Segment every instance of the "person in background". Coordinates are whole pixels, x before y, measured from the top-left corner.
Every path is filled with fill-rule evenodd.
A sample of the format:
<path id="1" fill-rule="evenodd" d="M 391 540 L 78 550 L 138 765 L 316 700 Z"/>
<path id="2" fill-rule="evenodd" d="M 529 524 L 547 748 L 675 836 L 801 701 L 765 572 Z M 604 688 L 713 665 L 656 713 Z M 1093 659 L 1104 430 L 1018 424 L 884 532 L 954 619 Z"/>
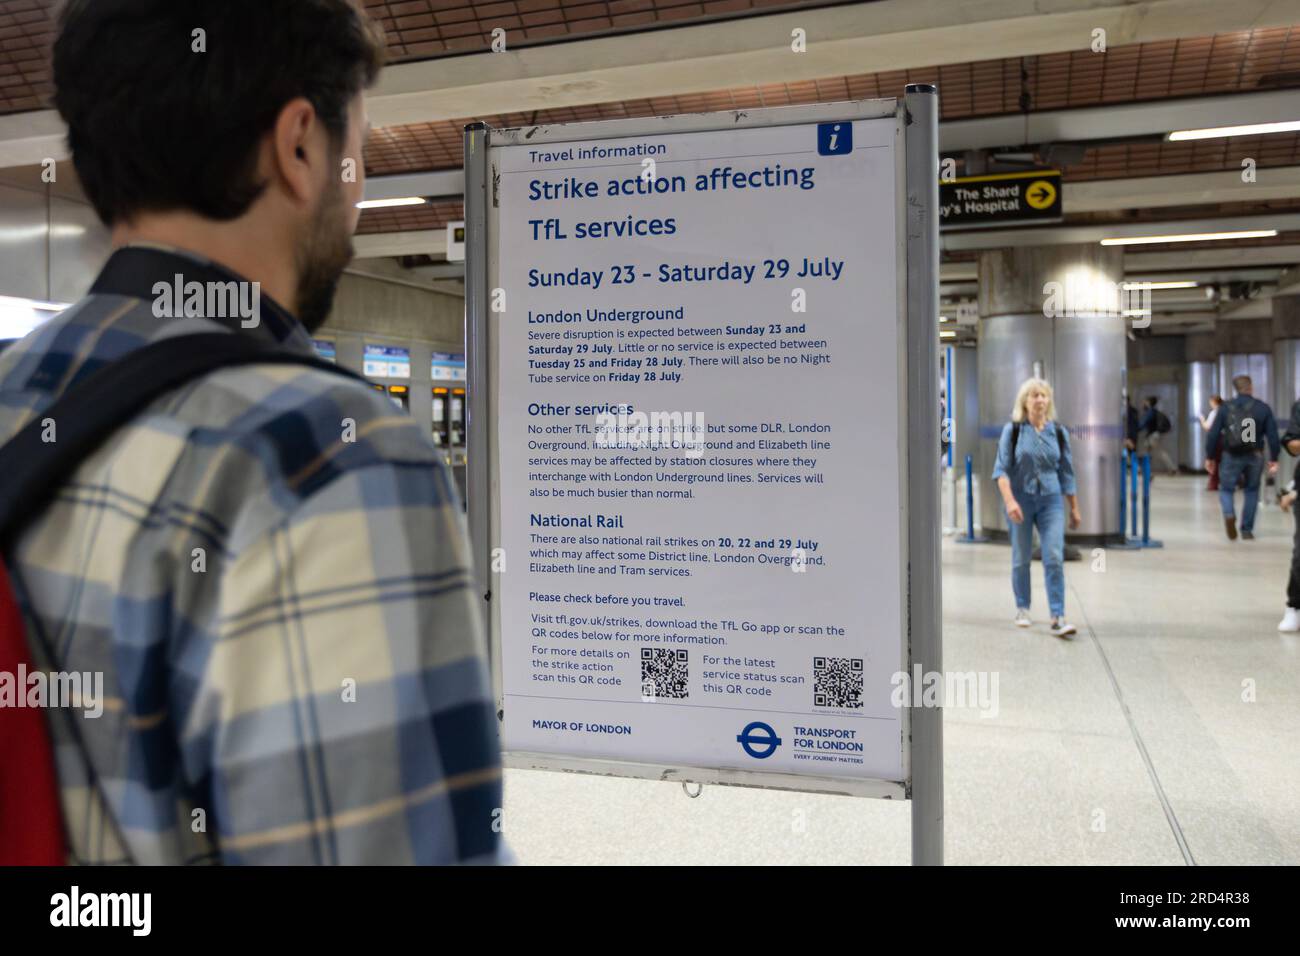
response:
<path id="1" fill-rule="evenodd" d="M 61 673 L 100 672 L 116 703 L 103 719 L 51 719 L 70 858 L 82 864 L 431 864 L 511 861 L 496 824 L 503 803 L 500 746 L 469 542 L 451 477 L 428 433 L 364 383 L 302 366 L 254 364 L 217 371 L 158 402 L 111 437 L 4 555 L 32 645 Z M 377 81 L 386 51 L 382 33 L 352 0 L 70 0 L 63 6 L 51 75 L 76 171 L 115 248 L 87 296 L 0 355 L 0 442 L 96 370 L 164 338 L 198 332 L 247 337 L 284 352 L 312 355 L 311 332 L 328 319 L 339 280 L 354 253 L 352 238 L 365 185 L 366 91 Z M 246 289 L 259 308 L 251 327 L 214 304 L 214 287 Z M 160 316 L 158 286 L 207 287 L 176 318 Z M 191 49 L 201 27 L 207 52 Z M 345 418 L 356 436 L 339 438 Z"/>
<path id="2" fill-rule="evenodd" d="M 1217 491 L 1219 487 L 1219 472 L 1220 458 L 1222 451 L 1222 439 L 1215 446 L 1214 454 L 1205 456 L 1205 465 L 1209 478 L 1207 486 L 1207 491 Z M 1211 429 L 1223 403 L 1222 397 L 1216 394 L 1210 397 L 1210 411 L 1199 419 L 1203 432 L 1208 433 Z"/>
<path id="3" fill-rule="evenodd" d="M 1172 428 L 1171 422 L 1165 414 L 1157 408 L 1158 396 L 1150 396 L 1145 400 L 1143 413 L 1138 426 L 1138 431 L 1145 436 L 1142 442 L 1143 453 L 1154 459 L 1158 455 L 1161 459 L 1168 474 L 1175 477 L 1178 473 L 1177 468 L 1167 452 L 1161 445 L 1161 436 L 1170 432 Z"/>
<path id="4" fill-rule="evenodd" d="M 1017 608 L 1014 623 L 1020 627 L 1030 627 L 1030 567 L 1033 551 L 1033 527 L 1038 528 L 1053 635 L 1065 638 L 1077 632 L 1064 618 L 1064 499 L 1069 505 L 1069 525 L 1072 530 L 1081 525 L 1070 442 L 1067 430 L 1054 421 L 1055 411 L 1052 387 L 1042 379 L 1030 378 L 1021 385 L 1013 406 L 1010 423 L 1005 425 L 999 440 L 997 459 L 992 475 L 1002 495 L 1008 518 L 1012 550 L 1012 586 Z"/>
<path id="5" fill-rule="evenodd" d="M 1130 398 L 1126 398 L 1125 447 L 1131 452 L 1136 452 L 1139 435 L 1139 425 L 1140 417 Z"/>
<path id="6" fill-rule="evenodd" d="M 1295 528 L 1287 593 L 1287 604 L 1283 618 L 1277 629 L 1282 632 L 1300 632 L 1300 509 L 1296 509 L 1294 518 Z M 1298 458 L 1292 479 L 1280 501 L 1281 509 L 1290 512 L 1300 490 L 1300 400 L 1292 405 L 1290 420 L 1281 441 L 1289 454 Z"/>
<path id="7" fill-rule="evenodd" d="M 1222 437 L 1223 447 L 1219 471 L 1219 496 L 1227 537 L 1235 541 L 1238 535 L 1235 510 L 1234 493 L 1240 478 L 1245 477 L 1245 488 L 1241 525 L 1241 537 L 1246 540 L 1253 540 L 1253 527 L 1258 503 L 1260 482 L 1264 467 L 1263 455 L 1266 443 L 1268 451 L 1268 474 L 1276 475 L 1280 444 L 1275 418 L 1270 406 L 1252 396 L 1253 384 L 1249 375 L 1239 375 L 1232 380 L 1236 396 L 1221 406 L 1206 436 L 1205 455 L 1210 457 Z"/>

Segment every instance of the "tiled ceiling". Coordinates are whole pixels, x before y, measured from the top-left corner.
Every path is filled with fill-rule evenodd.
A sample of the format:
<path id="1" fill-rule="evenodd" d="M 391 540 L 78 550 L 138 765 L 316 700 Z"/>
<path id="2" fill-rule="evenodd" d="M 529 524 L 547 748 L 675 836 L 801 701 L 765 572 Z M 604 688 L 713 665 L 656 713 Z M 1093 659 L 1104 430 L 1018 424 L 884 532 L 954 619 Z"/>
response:
<path id="1" fill-rule="evenodd" d="M 562 0 L 361 0 L 368 13 L 384 26 L 391 63 L 490 50 L 493 29 L 504 28 L 508 49 L 561 40 L 676 26 L 692 22 L 742 17 L 816 6 L 834 6 L 847 0 Z M 62 0 L 0 0 L 0 114 L 47 108 L 52 91 L 49 62 L 57 12 Z"/>
<path id="2" fill-rule="evenodd" d="M 1300 86 L 1300 27 L 1287 27 L 1111 48 L 1105 55 L 1083 51 L 809 81 L 737 88 L 700 94 L 652 98 L 480 118 L 492 125 L 503 127 L 787 105 L 897 95 L 909 82 L 937 83 L 943 119 L 950 120 L 1019 112 L 1023 92 L 1030 110 L 1051 110 Z M 463 126 L 474 118 L 376 129 L 367 145 L 367 167 L 375 175 L 460 167 L 462 160 Z M 1182 154 L 1175 150 L 1168 154 L 1182 162 Z M 1121 170 L 1112 175 L 1134 175 Z"/>
<path id="3" fill-rule="evenodd" d="M 423 59 L 448 54 L 485 51 L 491 48 L 493 29 L 503 28 L 508 49 L 544 42 L 680 25 L 689 22 L 736 17 L 816 6 L 830 6 L 850 0 L 633 0 L 457 0 L 363 0 L 368 13 L 382 24 L 388 36 L 390 55 L 394 60 Z"/>
<path id="4" fill-rule="evenodd" d="M 52 91 L 50 84 L 49 48 L 53 38 L 52 0 L 0 0 L 0 114 L 44 108 Z"/>
<path id="5" fill-rule="evenodd" d="M 463 125 L 476 118 L 501 127 L 798 104 L 897 95 L 908 82 L 931 82 L 939 85 L 943 119 L 951 120 L 1030 111 L 1062 109 L 1285 88 L 1300 89 L 1300 27 L 1282 27 L 1111 48 L 1103 55 L 1088 50 L 788 83 L 777 83 L 700 93 L 375 129 L 366 150 L 370 176 L 458 168 L 462 161 Z M 504 27 L 513 46 L 668 26 L 712 18 L 748 16 L 801 7 L 830 5 L 824 0 L 599 0 L 514 0 L 494 2 L 463 0 L 363 0 L 367 9 L 385 25 L 394 60 L 420 59 L 484 49 L 495 26 Z M 1260 168 L 1300 164 L 1300 134 L 1289 134 L 1184 143 L 1134 142 L 1091 147 L 1081 162 L 1065 170 L 1069 181 L 1240 169 L 1242 158 L 1254 158 Z M 0 114 L 44 108 L 50 93 L 48 55 L 57 0 L 0 0 Z M 359 232 L 367 233 L 439 228 L 462 215 L 459 202 L 442 202 L 419 207 L 364 212 Z"/>
<path id="6" fill-rule="evenodd" d="M 1300 132 L 1177 142 L 1159 142 L 1106 145 L 1089 148 L 1081 163 L 1068 167 L 1065 174 L 1066 181 L 1076 181 L 1235 170 L 1241 172 L 1243 159 L 1253 159 L 1258 169 L 1300 164 Z"/>
<path id="7" fill-rule="evenodd" d="M 1300 212 L 1300 198 L 1288 198 L 1256 201 L 1206 203 L 1173 207 L 1161 207 L 1111 211 L 1103 211 L 1069 214 L 1064 218 L 1065 225 L 1083 225 L 1152 222 L 1176 222 L 1180 220 L 1195 220 L 1207 218 L 1228 218 Z M 1248 195 L 1248 187 L 1242 186 L 1242 191 Z"/>
<path id="8" fill-rule="evenodd" d="M 427 230 L 444 228 L 448 222 L 463 220 L 463 202 L 456 200 L 433 202 L 420 206 L 400 207 L 363 210 L 356 230 L 357 234 L 367 234 Z"/>

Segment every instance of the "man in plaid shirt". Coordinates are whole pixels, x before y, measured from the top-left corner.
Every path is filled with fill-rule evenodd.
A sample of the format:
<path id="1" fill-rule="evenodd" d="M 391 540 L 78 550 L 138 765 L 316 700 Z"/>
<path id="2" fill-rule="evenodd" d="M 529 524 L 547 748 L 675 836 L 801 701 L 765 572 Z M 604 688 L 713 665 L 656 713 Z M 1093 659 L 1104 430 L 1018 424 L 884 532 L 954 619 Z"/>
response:
<path id="1" fill-rule="evenodd" d="M 82 863 L 288 863 L 293 864 L 494 862 L 500 859 L 501 768 L 469 551 L 455 489 L 428 434 L 365 384 L 297 365 L 249 365 L 216 372 L 163 398 L 115 434 L 16 541 L 9 561 L 33 656 L 45 669 L 104 673 L 104 714 L 95 720 L 75 710 L 51 712 L 65 824 L 73 858 Z M 163 337 L 226 330 L 310 354 L 309 331 L 324 321 L 350 250 L 363 186 L 364 92 L 380 71 L 383 40 L 349 0 L 116 0 L 71 0 L 55 48 L 56 104 L 65 119 L 77 172 L 117 248 L 86 298 L 0 355 L 0 442 L 7 439 L 91 371 Z M 178 284 L 241 291 L 255 308 L 236 316 L 192 308 L 175 318 L 159 305 Z"/>

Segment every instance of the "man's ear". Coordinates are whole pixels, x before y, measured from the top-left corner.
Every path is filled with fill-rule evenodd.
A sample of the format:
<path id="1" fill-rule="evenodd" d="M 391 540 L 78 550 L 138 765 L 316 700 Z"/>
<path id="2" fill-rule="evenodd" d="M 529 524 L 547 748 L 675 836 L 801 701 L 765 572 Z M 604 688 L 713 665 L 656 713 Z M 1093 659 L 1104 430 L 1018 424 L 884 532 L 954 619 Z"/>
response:
<path id="1" fill-rule="evenodd" d="M 288 194 L 299 202 L 308 203 L 315 192 L 315 181 L 318 177 L 313 175 L 313 166 L 321 161 L 318 157 L 313 157 L 311 145 L 320 136 L 321 126 L 314 107 L 306 98 L 301 97 L 291 101 L 280 111 L 272 131 L 271 148 L 274 175 L 279 178 Z"/>

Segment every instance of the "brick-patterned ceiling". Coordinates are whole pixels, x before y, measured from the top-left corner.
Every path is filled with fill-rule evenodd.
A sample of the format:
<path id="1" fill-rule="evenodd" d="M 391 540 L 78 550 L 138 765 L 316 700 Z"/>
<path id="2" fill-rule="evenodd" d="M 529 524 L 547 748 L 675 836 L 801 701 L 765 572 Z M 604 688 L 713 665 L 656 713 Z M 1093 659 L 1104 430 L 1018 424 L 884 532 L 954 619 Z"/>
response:
<path id="1" fill-rule="evenodd" d="M 808 81 L 737 88 L 699 94 L 653 98 L 375 129 L 367 146 L 367 167 L 375 175 L 460 167 L 462 160 L 463 127 L 474 118 L 501 127 L 788 105 L 896 95 L 910 82 L 937 83 L 943 119 L 950 120 L 1020 112 L 1023 91 L 1031 111 L 1063 109 L 1300 86 L 1300 27 L 1285 27 L 1111 48 L 1104 54 L 1081 51 Z M 1169 148 L 1168 155 L 1177 162 L 1184 154 Z M 1122 170 L 1112 175 L 1136 175 Z"/>
<path id="2" fill-rule="evenodd" d="M 556 41 L 682 25 L 687 23 L 749 16 L 815 6 L 831 6 L 851 0 L 361 0 L 368 13 L 384 27 L 391 63 L 490 50 L 494 28 L 504 28 L 509 49 Z M 0 114 L 47 108 L 52 91 L 49 62 L 57 12 L 63 0 L 0 0 Z"/>
<path id="3" fill-rule="evenodd" d="M 944 120 L 1059 109 L 1295 87 L 1300 102 L 1300 26 L 1296 26 L 1113 47 L 1101 55 L 1088 50 L 721 90 L 710 92 L 376 129 L 367 145 L 367 171 L 373 176 L 460 167 L 463 125 L 477 118 L 499 127 L 785 105 L 895 95 L 909 82 L 938 83 Z M 629 31 L 828 4 L 825 0 L 599 0 L 478 0 L 363 0 L 368 11 L 385 25 L 394 61 L 485 50 L 494 27 L 504 27 L 513 46 Z M 1139 142 L 1090 147 L 1082 162 L 1066 169 L 1068 181 L 1239 169 L 1242 157 L 1253 157 L 1261 168 L 1300 164 L 1300 134 L 1289 134 L 1183 143 Z M 48 55 L 57 0 L 0 0 L 0 114 L 45 108 L 50 93 Z M 364 212 L 360 229 L 362 233 L 438 228 L 461 215 L 459 202 L 444 202 L 425 206 Z"/>
<path id="4" fill-rule="evenodd" d="M 363 210 L 358 225 L 357 234 L 365 234 L 427 230 L 444 228 L 448 222 L 463 220 L 463 202 L 458 200 L 426 203 L 422 206 L 399 207 Z"/>
<path id="5" fill-rule="evenodd" d="M 44 108 L 52 90 L 50 84 L 49 47 L 53 39 L 53 18 L 50 0 L 0 0 L 0 114 Z"/>
<path id="6" fill-rule="evenodd" d="M 388 36 L 390 54 L 394 60 L 423 59 L 451 53 L 480 52 L 490 49 L 493 29 L 504 28 L 509 49 L 556 40 L 680 25 L 684 23 L 751 15 L 814 6 L 829 6 L 849 0 L 655 0 L 453 0 L 363 0 L 368 13 L 382 24 Z"/>

